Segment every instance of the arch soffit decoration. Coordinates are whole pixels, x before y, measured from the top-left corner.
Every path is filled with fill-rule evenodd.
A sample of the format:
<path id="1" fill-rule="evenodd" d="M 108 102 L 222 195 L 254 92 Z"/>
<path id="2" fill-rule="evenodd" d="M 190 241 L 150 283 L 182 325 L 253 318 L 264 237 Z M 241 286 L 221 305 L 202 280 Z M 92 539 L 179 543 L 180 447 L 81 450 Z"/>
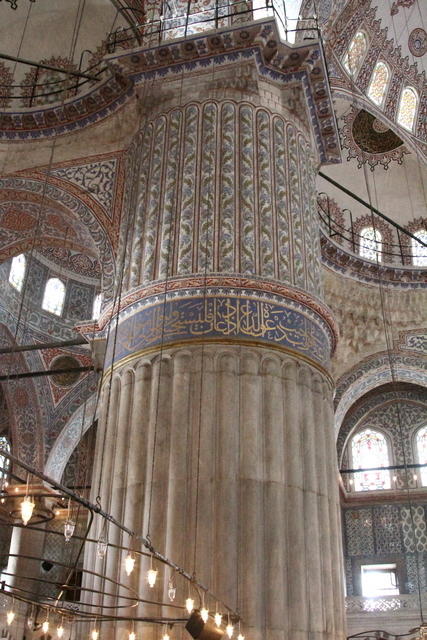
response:
<path id="1" fill-rule="evenodd" d="M 375 424 L 371 427 L 369 423 L 371 418 L 381 412 L 386 411 L 396 405 L 401 406 L 401 403 L 424 409 L 423 410 L 427 409 L 427 397 L 423 398 L 422 392 L 423 388 L 418 385 L 413 385 L 414 389 L 410 392 L 397 389 L 397 391 L 379 392 L 377 396 L 368 398 L 369 392 L 363 395 L 353 406 L 358 405 L 354 412 L 350 409 L 343 420 L 337 441 L 337 451 L 340 462 L 345 453 L 347 447 L 353 436 L 367 428 L 371 428 L 376 431 L 380 432 L 387 440 L 391 452 L 393 449 L 392 443 L 393 437 L 386 427 Z M 425 423 L 425 419 L 420 419 L 415 424 L 411 424 L 410 435 L 410 439 L 412 440 L 416 431 Z"/>
<path id="2" fill-rule="evenodd" d="M 387 352 L 366 359 L 341 377 L 337 382 L 335 397 L 335 434 L 337 439 L 345 417 L 352 406 L 369 391 L 390 382 L 408 382 L 427 389 L 427 361 L 421 357 L 400 354 L 392 356 L 393 376 L 390 369 L 390 365 Z"/>
<path id="3" fill-rule="evenodd" d="M 2 388 L 10 416 L 12 451 L 18 458 L 37 468 L 42 468 L 44 456 L 44 441 L 42 429 L 41 415 L 36 388 L 32 379 L 14 380 L 10 387 L 8 383 L 2 383 Z M 3 366 L 8 369 L 7 364 L 14 368 L 17 367 L 19 371 L 28 371 L 27 363 L 22 353 L 17 352 L 11 357 L 3 356 Z M 11 332 L 7 326 L 0 322 L 0 344 L 7 346 L 13 346 L 15 341 Z"/>
<path id="4" fill-rule="evenodd" d="M 67 463 L 71 456 L 86 432 L 93 423 L 96 417 L 97 401 L 97 393 L 95 393 L 76 410 L 67 422 L 57 437 L 52 447 L 46 462 L 44 473 L 55 481 L 60 482 Z"/>
<path id="5" fill-rule="evenodd" d="M 51 204 L 60 213 L 80 222 L 87 230 L 92 244 L 95 249 L 102 268 L 103 288 L 105 295 L 104 299 L 107 300 L 111 297 L 113 289 L 115 265 L 114 248 L 114 231 L 106 222 L 105 215 L 99 205 L 82 190 L 57 177 L 49 176 L 48 184 L 43 173 L 34 172 L 29 176 L 15 176 L 0 178 L 0 205 L 2 200 L 36 203 L 39 207 Z M 0 262 L 31 248 L 34 243 L 30 233 L 24 240 L 20 230 L 16 230 L 16 238 L 6 246 L 0 247 Z M 51 237 L 47 243 L 43 237 L 43 243 L 64 247 L 64 232 L 56 237 Z M 74 248 L 71 242 L 69 248 Z"/>

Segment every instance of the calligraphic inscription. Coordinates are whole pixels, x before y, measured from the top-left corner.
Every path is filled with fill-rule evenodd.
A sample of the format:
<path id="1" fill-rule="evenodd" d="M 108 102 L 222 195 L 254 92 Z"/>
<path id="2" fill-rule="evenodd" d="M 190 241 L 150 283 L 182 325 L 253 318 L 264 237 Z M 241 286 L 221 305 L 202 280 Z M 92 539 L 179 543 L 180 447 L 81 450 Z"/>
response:
<path id="1" fill-rule="evenodd" d="M 164 303 L 159 297 L 130 314 L 119 323 L 114 355 L 114 361 L 118 361 L 128 356 L 154 346 L 198 339 L 225 340 L 235 339 L 240 341 L 272 343 L 302 354 L 325 366 L 329 364 L 330 346 L 328 334 L 321 322 L 317 323 L 300 311 L 288 307 L 284 304 L 262 300 L 250 297 L 218 296 L 204 298 L 200 295 L 196 297 L 182 297 L 170 299 Z M 107 351 L 106 366 L 110 365 L 113 359 L 114 335 L 111 334 Z"/>

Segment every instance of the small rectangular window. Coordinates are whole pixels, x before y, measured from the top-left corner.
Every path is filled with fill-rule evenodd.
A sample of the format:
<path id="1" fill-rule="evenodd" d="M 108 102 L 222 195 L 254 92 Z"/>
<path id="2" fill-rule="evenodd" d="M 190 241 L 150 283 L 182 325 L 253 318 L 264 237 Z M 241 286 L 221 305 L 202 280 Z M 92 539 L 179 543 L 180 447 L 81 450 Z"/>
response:
<path id="1" fill-rule="evenodd" d="M 400 593 L 398 584 L 396 564 L 370 564 L 370 565 L 361 565 L 361 572 L 362 594 L 365 597 L 378 597 L 392 595 L 397 595 Z"/>

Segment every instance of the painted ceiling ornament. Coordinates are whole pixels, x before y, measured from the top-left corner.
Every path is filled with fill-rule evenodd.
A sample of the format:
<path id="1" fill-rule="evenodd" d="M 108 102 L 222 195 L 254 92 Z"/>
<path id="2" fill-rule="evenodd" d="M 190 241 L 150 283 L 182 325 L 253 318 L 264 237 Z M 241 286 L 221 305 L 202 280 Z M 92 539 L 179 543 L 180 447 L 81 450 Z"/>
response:
<path id="1" fill-rule="evenodd" d="M 422 28 L 416 28 L 409 34 L 408 45 L 409 49 L 414 57 L 422 57 L 427 51 L 427 32 Z"/>
<path id="2" fill-rule="evenodd" d="M 348 114 L 342 117 L 344 125 L 341 130 L 342 146 L 348 150 L 347 160 L 356 159 L 360 169 L 364 163 L 368 163 L 372 171 L 376 165 L 381 164 L 386 170 L 393 159 L 402 165 L 404 155 L 409 153 L 402 141 L 388 126 L 373 115 L 363 109 L 359 110 L 352 106 Z"/>
<path id="3" fill-rule="evenodd" d="M 399 7 L 407 8 L 411 7 L 415 2 L 415 0 L 397 0 L 392 4 L 391 11 L 391 15 L 396 15 L 399 11 Z"/>
<path id="4" fill-rule="evenodd" d="M 4 109 L 9 107 L 11 101 L 10 98 L 11 91 L 11 87 L 13 83 L 13 74 L 9 68 L 2 62 L 0 62 L 0 109 Z"/>

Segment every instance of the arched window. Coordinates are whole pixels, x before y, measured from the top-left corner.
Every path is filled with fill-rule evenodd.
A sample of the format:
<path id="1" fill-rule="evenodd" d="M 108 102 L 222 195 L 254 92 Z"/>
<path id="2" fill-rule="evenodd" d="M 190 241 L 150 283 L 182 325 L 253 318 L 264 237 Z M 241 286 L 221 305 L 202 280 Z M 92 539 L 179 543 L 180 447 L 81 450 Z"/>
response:
<path id="1" fill-rule="evenodd" d="M 415 442 L 416 446 L 416 456 L 418 463 L 423 464 L 427 464 L 427 425 L 419 429 L 416 434 L 416 438 Z M 422 467 L 419 469 L 420 473 L 421 485 L 423 486 L 427 486 L 427 467 Z"/>
<path id="2" fill-rule="evenodd" d="M 411 132 L 413 129 L 417 110 L 418 102 L 418 93 L 411 87 L 406 87 L 401 94 L 397 119 L 398 124 Z"/>
<path id="3" fill-rule="evenodd" d="M 59 278 L 50 278 L 46 284 L 42 305 L 43 309 L 59 316 L 62 312 L 65 296 L 65 285 Z"/>
<path id="4" fill-rule="evenodd" d="M 100 293 L 95 296 L 93 303 L 92 315 L 92 319 L 97 320 L 98 320 L 101 311 L 102 297 L 101 293 Z"/>
<path id="5" fill-rule="evenodd" d="M 388 84 L 390 74 L 388 68 L 384 62 L 378 61 L 373 72 L 367 94 L 374 104 L 380 106 L 383 104 Z"/>
<path id="6" fill-rule="evenodd" d="M 380 232 L 372 227 L 364 227 L 360 233 L 360 243 L 359 250 L 360 256 L 366 259 L 376 261 L 376 260 L 381 261 L 382 241 L 382 236 Z"/>
<path id="7" fill-rule="evenodd" d="M 414 266 L 418 266 L 422 267 L 427 266 L 427 247 L 425 247 L 419 243 L 414 239 L 411 240 L 412 246 L 412 261 Z M 423 243 L 427 244 L 427 229 L 421 229 L 413 234 L 415 237 L 420 239 Z"/>
<path id="8" fill-rule="evenodd" d="M 9 282 L 13 287 L 21 292 L 24 281 L 26 268 L 26 260 L 24 255 L 20 254 L 12 259 L 10 271 L 9 276 Z"/>
<path id="9" fill-rule="evenodd" d="M 8 477 L 10 468 L 10 459 L 1 453 L 0 454 L 0 485 L 3 489 L 4 483 L 8 481 Z M 0 448 L 10 453 L 11 449 L 9 439 L 5 436 L 0 436 Z"/>
<path id="10" fill-rule="evenodd" d="M 346 53 L 343 59 L 343 64 L 350 75 L 355 76 L 361 65 L 367 49 L 367 39 L 364 33 L 359 30 L 353 37 Z"/>
<path id="11" fill-rule="evenodd" d="M 380 432 L 367 428 L 353 436 L 351 443 L 351 464 L 354 469 L 365 469 L 383 467 L 389 466 L 389 454 L 386 439 Z M 360 491 L 386 489 L 391 488 L 389 471 L 374 470 L 376 471 L 366 471 L 355 473 L 354 484 L 355 491 Z"/>

